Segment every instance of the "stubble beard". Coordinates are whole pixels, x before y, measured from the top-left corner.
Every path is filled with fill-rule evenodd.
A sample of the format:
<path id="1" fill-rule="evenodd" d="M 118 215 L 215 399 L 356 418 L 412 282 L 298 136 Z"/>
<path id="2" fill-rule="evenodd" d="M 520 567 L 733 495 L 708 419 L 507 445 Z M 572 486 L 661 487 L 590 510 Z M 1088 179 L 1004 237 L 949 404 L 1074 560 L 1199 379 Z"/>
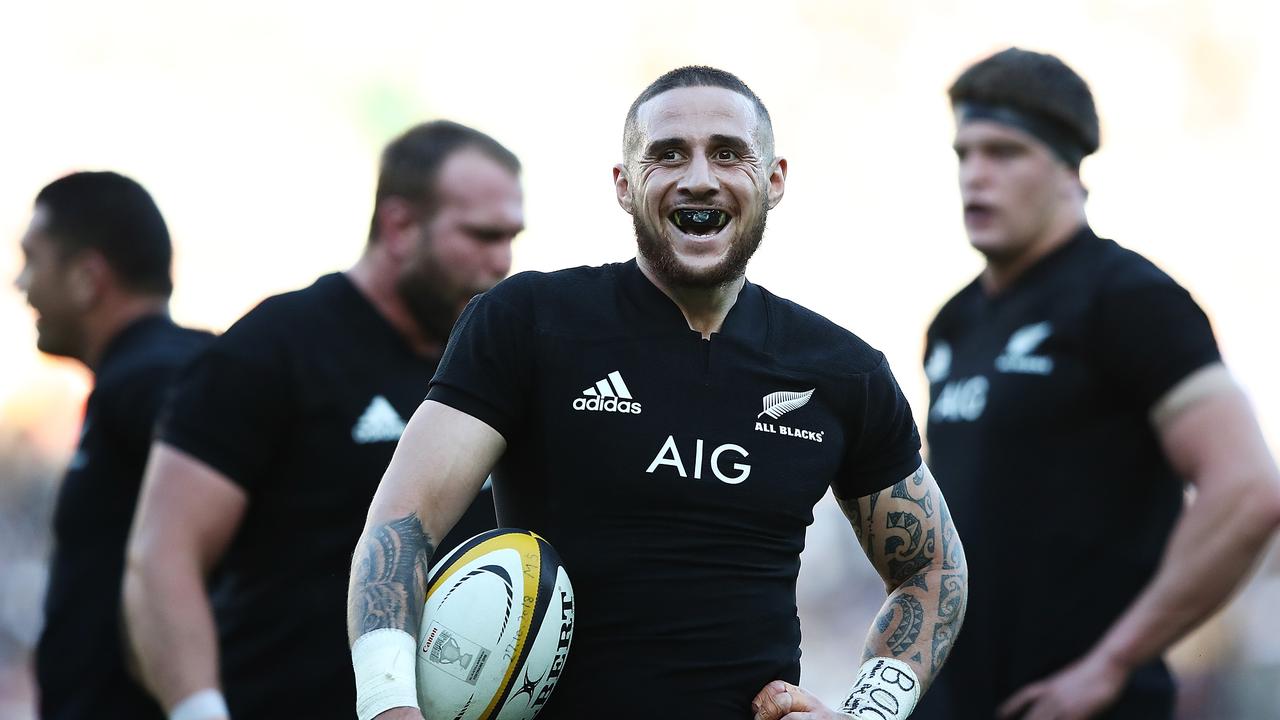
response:
<path id="1" fill-rule="evenodd" d="M 673 242 L 666 237 L 662 226 L 654 229 L 642 219 L 639 213 L 632 216 L 639 254 L 655 274 L 669 286 L 694 289 L 709 289 L 727 285 L 744 276 L 747 265 L 762 241 L 766 226 L 768 207 L 761 202 L 756 220 L 732 241 L 723 259 L 711 268 L 696 269 L 682 263 L 674 251 Z"/>

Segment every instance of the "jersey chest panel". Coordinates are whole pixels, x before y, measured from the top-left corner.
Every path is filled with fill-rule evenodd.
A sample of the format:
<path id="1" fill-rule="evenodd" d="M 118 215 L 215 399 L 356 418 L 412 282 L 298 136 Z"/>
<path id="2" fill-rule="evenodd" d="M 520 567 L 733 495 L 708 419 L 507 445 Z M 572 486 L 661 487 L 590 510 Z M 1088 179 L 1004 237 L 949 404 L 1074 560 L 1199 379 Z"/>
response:
<path id="1" fill-rule="evenodd" d="M 930 384 L 929 430 L 932 441 L 951 433 L 966 435 L 973 441 L 985 436 L 995 443 L 1004 443 L 1015 437 L 1051 437 L 1072 431 L 1081 416 L 1090 413 L 1102 391 L 1084 339 L 1082 313 L 1072 308 L 1055 307 L 1052 296 L 1034 304 L 1002 308 L 985 318 L 968 316 L 931 336 L 926 353 L 926 371 Z"/>
<path id="2" fill-rule="evenodd" d="M 839 465 L 844 450 L 844 431 L 829 399 L 814 379 L 772 368 L 732 342 L 704 341 L 690 337 L 631 339 L 546 338 L 542 343 L 540 361 L 546 364 L 536 398 L 535 416 L 542 419 L 542 440 L 555 483 L 577 497 L 591 498 L 599 512 L 651 510 L 669 517 L 713 517 L 724 512 L 767 513 L 804 525 L 811 521 L 811 509 L 825 491 Z M 773 415 L 764 412 L 764 397 L 781 391 L 796 394 L 789 405 L 773 407 Z"/>

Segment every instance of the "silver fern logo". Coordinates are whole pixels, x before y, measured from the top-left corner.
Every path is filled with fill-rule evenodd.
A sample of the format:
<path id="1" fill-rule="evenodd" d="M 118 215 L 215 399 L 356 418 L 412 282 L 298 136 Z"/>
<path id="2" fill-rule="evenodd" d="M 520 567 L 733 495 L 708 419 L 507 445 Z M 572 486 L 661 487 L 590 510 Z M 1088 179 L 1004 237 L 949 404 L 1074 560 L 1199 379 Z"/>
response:
<path id="1" fill-rule="evenodd" d="M 763 411 L 756 417 L 761 418 L 766 415 L 776 420 L 784 414 L 800 408 L 808 403 L 816 388 L 803 392 L 794 392 L 782 391 L 771 393 L 763 398 Z"/>
<path id="2" fill-rule="evenodd" d="M 785 425 L 761 421 L 766 416 L 775 421 L 784 415 L 805 406 L 815 393 L 816 388 L 801 392 L 787 391 L 775 392 L 765 396 L 762 401 L 762 410 L 757 416 L 755 431 L 800 438 L 821 443 L 823 439 L 824 431 L 792 428 Z"/>

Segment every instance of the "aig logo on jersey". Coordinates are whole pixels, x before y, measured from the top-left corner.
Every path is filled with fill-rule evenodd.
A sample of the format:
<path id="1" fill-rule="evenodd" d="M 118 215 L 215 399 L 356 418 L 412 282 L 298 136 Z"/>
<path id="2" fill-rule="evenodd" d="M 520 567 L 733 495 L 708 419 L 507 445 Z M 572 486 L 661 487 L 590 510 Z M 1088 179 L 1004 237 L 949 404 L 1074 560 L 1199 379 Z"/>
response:
<path id="1" fill-rule="evenodd" d="M 613 371 L 590 387 L 584 390 L 581 397 L 574 399 L 572 404 L 573 410 L 615 412 L 629 414 L 640 414 L 642 410 L 641 402 L 635 401 L 619 372 Z"/>

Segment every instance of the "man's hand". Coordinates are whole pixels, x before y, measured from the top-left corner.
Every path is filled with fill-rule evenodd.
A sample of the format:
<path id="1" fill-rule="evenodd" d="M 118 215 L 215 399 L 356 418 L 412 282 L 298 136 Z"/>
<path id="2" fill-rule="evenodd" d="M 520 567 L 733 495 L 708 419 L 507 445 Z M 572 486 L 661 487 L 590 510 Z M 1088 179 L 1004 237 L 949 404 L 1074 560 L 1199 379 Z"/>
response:
<path id="1" fill-rule="evenodd" d="M 751 705 L 755 720 L 839 720 L 849 720 L 850 716 L 836 712 L 827 707 L 816 697 L 800 687 L 778 680 L 770 683 L 763 688 L 753 700 Z"/>
<path id="2" fill-rule="evenodd" d="M 375 716 L 374 720 L 424 720 L 424 717 L 417 708 L 401 707 L 397 707 L 386 710 Z"/>
<path id="3" fill-rule="evenodd" d="M 1124 668 L 1101 657 L 1090 655 L 1051 676 L 1023 687 L 999 708 L 998 715 L 1002 720 L 1016 718 L 1023 720 L 1085 720 L 1110 707 L 1119 697 L 1129 677 L 1129 672 Z"/>

